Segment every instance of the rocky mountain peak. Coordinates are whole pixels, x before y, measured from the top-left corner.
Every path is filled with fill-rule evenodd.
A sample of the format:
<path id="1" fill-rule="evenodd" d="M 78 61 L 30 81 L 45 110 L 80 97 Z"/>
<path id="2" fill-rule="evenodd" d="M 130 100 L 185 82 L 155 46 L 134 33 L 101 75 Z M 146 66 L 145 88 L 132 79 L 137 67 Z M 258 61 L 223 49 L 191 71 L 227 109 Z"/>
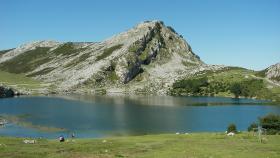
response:
<path id="1" fill-rule="evenodd" d="M 168 88 L 176 79 L 211 67 L 203 63 L 198 56 L 193 53 L 191 48 L 187 42 L 171 27 L 167 26 L 161 21 L 146 21 L 139 24 L 127 31 L 116 35 L 101 42 L 72 42 L 62 43 L 54 41 L 41 41 L 25 44 L 0 56 L 0 69 L 14 73 L 25 73 L 26 75 L 42 81 L 50 83 L 57 86 L 57 90 L 62 91 L 89 91 L 99 89 L 105 89 L 107 92 L 116 90 L 121 91 L 150 91 L 154 93 L 165 93 Z"/>
<path id="2" fill-rule="evenodd" d="M 162 21 L 158 20 L 153 20 L 151 21 L 145 21 L 141 22 L 134 27 L 136 29 L 148 28 L 152 28 L 156 26 L 157 25 L 161 26 L 162 28 L 164 25 L 164 23 Z"/>

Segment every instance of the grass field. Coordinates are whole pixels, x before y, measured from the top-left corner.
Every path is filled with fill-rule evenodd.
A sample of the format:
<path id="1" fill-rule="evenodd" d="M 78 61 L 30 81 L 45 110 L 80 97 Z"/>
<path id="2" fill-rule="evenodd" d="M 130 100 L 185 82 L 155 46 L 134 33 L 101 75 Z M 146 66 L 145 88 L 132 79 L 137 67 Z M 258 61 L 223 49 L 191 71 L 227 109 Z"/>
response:
<path id="1" fill-rule="evenodd" d="M 9 87 L 13 88 L 17 90 L 23 90 L 31 92 L 35 92 L 39 89 L 46 88 L 46 84 L 37 80 L 27 77 L 23 74 L 16 74 L 3 71 L 0 70 L 0 85 L 2 84 Z"/>
<path id="2" fill-rule="evenodd" d="M 76 157 L 85 158 L 98 158 L 103 157 L 107 158 L 116 157 L 130 157 L 163 158 L 242 158 L 280 158 L 280 135 L 266 136 L 266 141 L 262 143 L 259 142 L 256 136 L 251 133 L 246 133 L 240 134 L 230 137 L 222 133 L 195 133 L 187 135 L 183 134 L 179 135 L 171 134 L 155 135 L 120 137 L 97 139 L 74 139 L 74 141 L 68 141 L 61 143 L 55 140 L 38 139 L 36 144 L 24 144 L 23 142 L 24 138 L 20 138 L 0 137 L 0 157 L 6 158 L 7 157 L 30 158 L 47 157 L 52 158 L 61 157 L 72 158 Z"/>

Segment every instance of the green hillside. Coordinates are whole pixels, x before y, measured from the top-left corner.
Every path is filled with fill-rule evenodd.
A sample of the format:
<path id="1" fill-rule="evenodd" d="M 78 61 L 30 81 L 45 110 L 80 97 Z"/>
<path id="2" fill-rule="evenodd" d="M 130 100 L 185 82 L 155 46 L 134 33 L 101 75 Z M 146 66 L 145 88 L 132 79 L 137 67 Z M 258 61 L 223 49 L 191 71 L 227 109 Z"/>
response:
<path id="1" fill-rule="evenodd" d="M 196 75 L 192 77 L 178 80 L 174 83 L 169 93 L 172 95 L 177 95 L 200 96 L 214 96 L 237 97 L 241 97 L 262 99 L 266 99 L 280 102 L 280 86 L 274 85 L 267 81 L 267 79 L 257 76 L 258 72 L 254 72 L 254 71 L 241 68 L 232 67 L 228 67 L 222 70 L 214 71 L 205 71 Z"/>
<path id="2" fill-rule="evenodd" d="M 0 84 L 13 88 L 17 90 L 20 90 L 33 93 L 37 93 L 40 89 L 48 88 L 46 84 L 44 82 L 40 81 L 27 77 L 23 74 L 15 74 L 7 72 L 1 71 L 0 69 Z"/>

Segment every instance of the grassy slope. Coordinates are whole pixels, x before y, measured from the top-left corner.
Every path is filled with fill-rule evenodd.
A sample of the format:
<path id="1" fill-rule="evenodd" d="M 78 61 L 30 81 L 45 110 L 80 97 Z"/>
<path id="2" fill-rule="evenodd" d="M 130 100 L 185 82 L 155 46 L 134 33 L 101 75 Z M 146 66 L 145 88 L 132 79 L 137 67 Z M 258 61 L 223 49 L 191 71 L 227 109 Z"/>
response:
<path id="1" fill-rule="evenodd" d="M 25 76 L 23 73 L 31 71 L 38 67 L 40 65 L 52 59 L 45 55 L 50 48 L 45 48 L 41 47 L 43 48 L 37 48 L 33 50 L 28 51 L 15 57 L 12 59 L 0 64 L 0 84 L 2 84 L 6 86 L 11 87 L 17 90 L 23 91 L 27 91 L 31 93 L 36 93 L 37 90 L 45 87 L 42 82 L 33 79 Z"/>
<path id="2" fill-rule="evenodd" d="M 30 158 L 34 157 L 53 157 L 51 158 L 60 157 L 81 157 L 85 158 L 90 157 L 152 157 L 167 158 L 174 157 L 178 158 L 183 157 L 190 157 L 207 158 L 211 157 L 220 158 L 232 158 L 236 157 L 241 158 L 261 158 L 266 157 L 275 158 L 280 156 L 280 135 L 270 136 L 266 136 L 267 141 L 264 143 L 259 143 L 257 137 L 250 133 L 239 134 L 230 138 L 224 134 L 208 133 L 195 133 L 197 134 L 183 135 L 158 135 L 136 136 L 126 137 L 106 138 L 106 142 L 103 142 L 103 139 L 77 139 L 73 142 L 60 143 L 56 140 L 46 140 L 44 139 L 40 140 L 35 144 L 25 144 L 22 142 L 23 138 L 14 138 L 0 137 L 0 157 L 26 157 Z"/>
<path id="3" fill-rule="evenodd" d="M 41 65 L 46 63 L 52 60 L 58 56 L 67 56 L 76 55 L 80 52 L 84 50 L 84 48 L 76 48 L 73 43 L 69 42 L 62 45 L 56 49 L 50 52 L 50 48 L 44 47 L 38 47 L 35 49 L 28 51 L 0 64 L 0 84 L 14 88 L 19 90 L 28 91 L 31 93 L 35 93 L 40 92 L 37 90 L 48 88 L 43 82 L 31 78 L 37 75 L 41 75 L 46 74 L 53 70 L 55 68 L 46 68 L 38 72 L 33 73 L 26 76 L 23 74 L 33 71 Z"/>
<path id="4" fill-rule="evenodd" d="M 206 74 L 209 79 L 213 81 L 217 81 L 232 84 L 230 83 L 239 82 L 245 79 L 246 76 L 248 78 L 246 79 L 252 78 L 251 75 L 253 75 L 253 71 L 249 71 L 245 69 L 240 69 L 236 68 L 238 69 L 232 69 L 227 71 L 223 71 L 216 73 Z M 218 96 L 233 97 L 235 96 L 228 91 L 226 92 L 220 92 L 216 95 Z"/>
<path id="5" fill-rule="evenodd" d="M 270 87 L 262 90 L 264 91 L 259 91 L 258 97 L 261 99 L 267 99 L 276 100 L 280 98 L 279 94 L 280 91 L 280 87 L 269 83 L 263 78 L 259 76 L 256 72 L 250 70 L 239 68 L 232 67 L 227 70 L 222 70 L 215 72 L 205 72 L 201 74 L 197 74 L 196 76 L 192 77 L 193 78 L 207 77 L 208 80 L 212 87 L 212 89 L 215 89 L 215 82 L 217 82 L 222 83 L 227 85 L 227 87 L 232 84 L 242 82 L 248 80 L 256 79 L 263 80 L 265 88 L 266 87 Z M 229 90 L 225 92 L 215 92 L 213 96 L 231 97 L 235 97 L 234 96 Z"/>
<path id="6" fill-rule="evenodd" d="M 0 70 L 0 84 L 6 85 L 6 86 L 15 88 L 16 89 L 34 89 L 43 88 L 42 82 L 35 80 L 31 78 L 26 77 L 24 74 L 16 74 L 5 72 Z"/>
<path id="7" fill-rule="evenodd" d="M 228 83 L 241 82 L 245 80 L 256 79 L 262 79 L 264 82 L 264 86 L 266 87 L 271 87 L 266 89 L 268 90 L 262 92 L 267 94 L 261 94 L 259 97 L 262 99 L 271 99 L 273 100 L 278 99 L 280 98 L 279 94 L 280 90 L 280 87 L 269 83 L 263 78 L 258 77 L 256 74 L 256 72 L 244 69 L 242 70 L 241 68 L 240 70 L 236 69 L 237 70 L 232 70 L 216 74 L 215 73 L 212 77 L 213 80 L 219 81 L 223 81 Z M 223 93 L 219 94 L 217 95 L 223 96 Z M 229 92 L 227 95 L 229 94 L 232 95 Z M 278 94 L 278 98 L 277 96 Z"/>
<path id="8" fill-rule="evenodd" d="M 51 60 L 52 59 L 48 56 L 46 56 L 47 52 L 51 49 L 49 48 L 42 47 L 32 50 L 28 51 L 17 56 L 11 59 L 0 64 L 0 69 L 11 73 L 24 73 L 32 71 L 38 67 L 39 66 Z"/>

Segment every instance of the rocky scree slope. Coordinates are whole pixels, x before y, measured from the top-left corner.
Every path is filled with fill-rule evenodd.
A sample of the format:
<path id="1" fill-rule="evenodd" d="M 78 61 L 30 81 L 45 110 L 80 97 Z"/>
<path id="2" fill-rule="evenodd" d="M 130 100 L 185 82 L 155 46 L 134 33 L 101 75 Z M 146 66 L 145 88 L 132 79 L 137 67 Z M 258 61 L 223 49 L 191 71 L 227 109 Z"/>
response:
<path id="1" fill-rule="evenodd" d="M 101 42 L 68 42 L 64 43 L 53 41 L 42 41 L 25 44 L 15 49 L 3 51 L 0 56 L 0 70 L 12 73 L 19 74 L 23 73 L 27 76 L 41 81 L 50 85 L 46 93 L 54 92 L 63 93 L 67 92 L 72 93 L 93 93 L 97 92 L 108 93 L 138 93 L 161 94 L 166 94 L 168 90 L 177 79 L 195 74 L 195 73 L 207 70 L 218 70 L 224 66 L 218 66 L 208 65 L 202 62 L 197 55 L 195 55 L 187 42 L 170 27 L 165 26 L 163 22 L 159 21 L 148 21 L 139 24 L 133 28 L 127 31 L 114 36 Z"/>

